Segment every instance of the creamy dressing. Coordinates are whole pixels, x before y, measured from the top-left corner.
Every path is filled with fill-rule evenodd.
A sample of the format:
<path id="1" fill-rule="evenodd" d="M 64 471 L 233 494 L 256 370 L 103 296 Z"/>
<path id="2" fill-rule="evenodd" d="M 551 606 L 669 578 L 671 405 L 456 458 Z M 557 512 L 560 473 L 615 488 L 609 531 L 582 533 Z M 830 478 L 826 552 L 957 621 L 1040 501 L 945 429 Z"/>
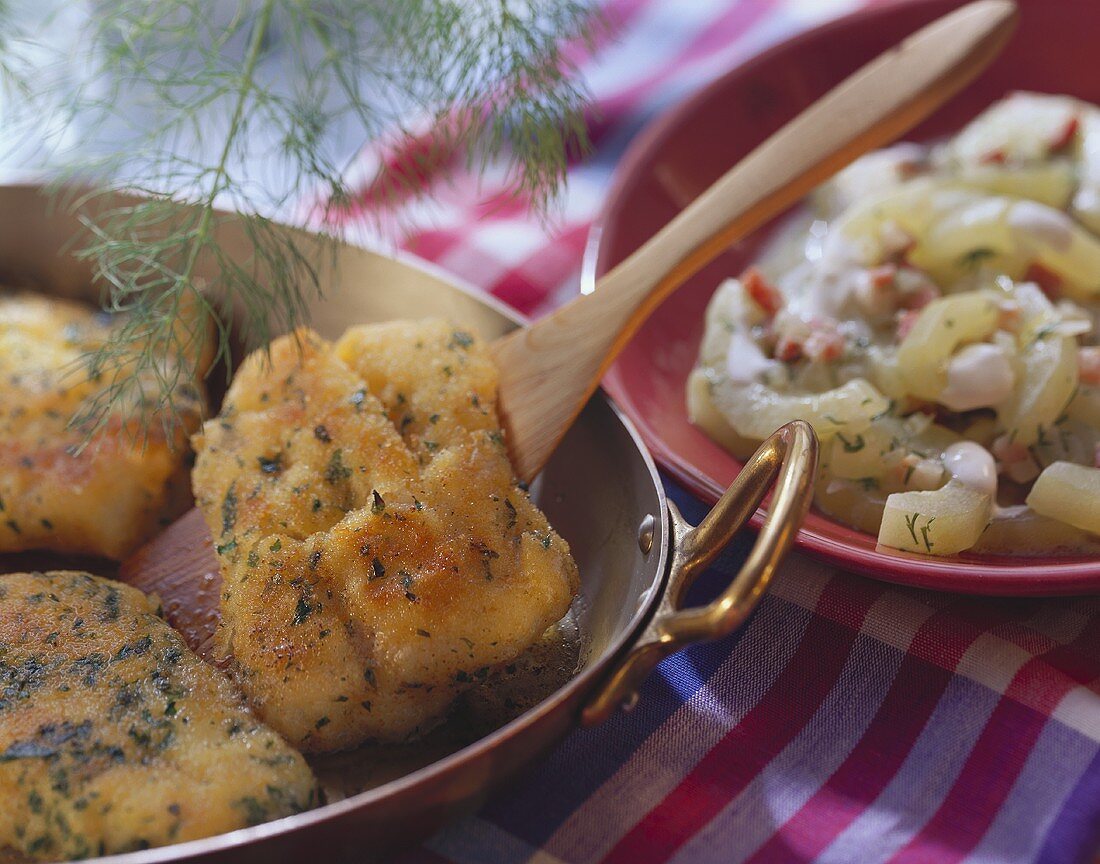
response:
<path id="1" fill-rule="evenodd" d="M 838 173 L 831 184 L 829 206 L 838 213 L 857 202 L 879 194 L 900 184 L 924 164 L 928 156 L 928 147 L 910 142 L 900 142 L 890 147 L 867 154 L 856 163 Z"/>
<path id="2" fill-rule="evenodd" d="M 944 466 L 950 473 L 953 479 L 975 490 L 995 498 L 997 489 L 997 473 L 995 460 L 990 452 L 978 444 L 968 441 L 963 441 L 951 445 L 946 449 L 943 459 Z"/>
<path id="3" fill-rule="evenodd" d="M 726 360 L 727 371 L 730 381 L 736 384 L 748 384 L 759 380 L 768 370 L 777 365 L 777 361 L 767 358 L 762 349 L 751 336 L 742 330 L 736 328 L 731 335 Z"/>
<path id="4" fill-rule="evenodd" d="M 847 320 L 851 318 L 848 312 L 852 300 L 866 279 L 866 265 L 862 263 L 856 247 L 847 241 L 837 232 L 832 232 L 820 249 L 820 257 L 814 262 L 806 262 L 781 280 L 780 288 L 788 300 L 787 311 L 807 322 L 825 319 Z"/>
<path id="5" fill-rule="evenodd" d="M 1003 346 L 989 343 L 979 343 L 966 346 L 953 355 L 947 365 L 947 384 L 937 400 L 952 411 L 966 411 L 999 404 L 1012 394 L 1015 384 L 1015 375 L 1009 355 Z"/>

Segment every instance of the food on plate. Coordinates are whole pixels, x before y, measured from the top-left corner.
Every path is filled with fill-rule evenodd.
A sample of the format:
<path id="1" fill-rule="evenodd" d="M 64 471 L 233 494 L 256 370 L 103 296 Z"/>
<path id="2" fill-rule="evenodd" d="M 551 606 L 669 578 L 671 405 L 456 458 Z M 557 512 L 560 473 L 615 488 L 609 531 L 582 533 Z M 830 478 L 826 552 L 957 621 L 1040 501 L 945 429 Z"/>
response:
<path id="1" fill-rule="evenodd" d="M 419 735 L 440 721 L 458 695 L 525 651 L 567 612 L 578 589 L 577 570 L 564 540 L 556 534 L 512 474 L 496 409 L 497 372 L 483 344 L 470 334 L 439 320 L 352 327 L 334 345 L 305 330 L 282 338 L 242 363 L 219 414 L 195 439 L 197 461 L 193 477 L 196 498 L 213 534 L 224 580 L 218 643 L 259 716 L 306 753 L 348 749 L 369 740 L 398 742 Z"/>
<path id="2" fill-rule="evenodd" d="M 1068 462 L 1058 461 L 1048 466 L 1036 480 L 1027 498 L 1027 505 L 1036 513 L 1092 533 L 1100 533 L 1100 470 Z"/>
<path id="3" fill-rule="evenodd" d="M 0 849 L 29 859 L 52 861 L 118 853 L 214 835 L 305 810 L 317 804 L 316 782 L 303 758 L 249 714 L 237 690 L 225 676 L 190 652 L 179 635 L 158 617 L 155 603 L 136 589 L 84 573 L 59 571 L 0 575 L 0 817 Z"/>
<path id="4" fill-rule="evenodd" d="M 110 318 L 82 305 L 27 292 L 0 295 L 0 522 L 0 552 L 42 549 L 120 559 L 185 509 L 189 501 L 187 434 L 198 426 L 204 400 L 201 384 L 182 370 L 171 369 L 166 361 L 162 373 L 182 375 L 184 380 L 177 388 L 177 405 L 183 424 L 170 433 L 159 423 L 148 423 L 146 435 L 140 430 L 141 418 L 111 420 L 88 440 L 87 431 L 70 425 L 75 414 L 103 385 L 89 376 L 82 359 L 112 339 L 115 331 Z"/>
<path id="5" fill-rule="evenodd" d="M 823 444 L 816 500 L 821 511 L 877 536 L 881 544 L 922 554 L 1080 552 L 1100 549 L 1100 522 L 1092 505 L 1100 487 L 1100 181 L 1100 109 L 1067 97 L 1018 92 L 989 108 L 955 137 L 933 145 L 902 144 L 862 157 L 814 194 L 806 207 L 786 224 L 756 265 L 719 286 L 707 310 L 699 361 L 688 382 L 688 406 L 693 422 L 738 456 L 746 456 L 776 427 L 797 417 L 812 422 Z"/>

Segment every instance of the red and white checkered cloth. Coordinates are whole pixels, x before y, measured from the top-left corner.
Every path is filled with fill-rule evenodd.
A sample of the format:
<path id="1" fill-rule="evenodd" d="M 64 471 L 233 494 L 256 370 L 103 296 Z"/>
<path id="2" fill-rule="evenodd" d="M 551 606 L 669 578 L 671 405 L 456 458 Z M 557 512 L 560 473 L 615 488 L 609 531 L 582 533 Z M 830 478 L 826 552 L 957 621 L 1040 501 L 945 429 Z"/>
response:
<path id="1" fill-rule="evenodd" d="M 638 708 L 596 729 L 578 731 L 514 788 L 403 859 L 407 864 L 509 862 L 801 862 L 1089 862 L 1100 843 L 1100 598 L 1017 600 L 970 598 L 890 587 L 793 556 L 745 629 L 727 640 L 691 649 L 668 659 L 646 685 Z M 417 227 L 402 245 L 534 316 L 575 294 L 586 236 L 625 145 L 646 122 L 730 65 L 793 32 L 862 4 L 849 0 L 605 0 L 611 35 L 581 67 L 594 98 L 594 155 L 571 167 L 569 188 L 560 216 L 549 229 L 503 193 L 503 171 L 477 181 L 460 171 L 439 182 L 433 203 L 408 203 L 399 218 Z M 732 573 L 745 551 L 735 543 L 715 569 Z M 695 521 L 704 509 L 678 489 L 669 491 Z"/>

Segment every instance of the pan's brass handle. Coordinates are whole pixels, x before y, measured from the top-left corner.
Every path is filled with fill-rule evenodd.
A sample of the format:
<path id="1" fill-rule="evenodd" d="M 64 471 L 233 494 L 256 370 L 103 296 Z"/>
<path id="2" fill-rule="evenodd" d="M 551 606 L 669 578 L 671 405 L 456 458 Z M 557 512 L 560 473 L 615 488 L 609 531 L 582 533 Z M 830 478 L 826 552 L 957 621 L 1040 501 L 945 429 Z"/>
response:
<path id="1" fill-rule="evenodd" d="M 796 420 L 780 428 L 762 444 L 712 510 L 695 528 L 687 524 L 674 505 L 669 503 L 673 550 L 664 592 L 651 623 L 611 676 L 601 685 L 582 712 L 582 722 L 587 725 L 601 722 L 620 707 L 632 705 L 639 685 L 661 659 L 693 642 L 724 637 L 742 624 L 765 591 L 777 564 L 790 546 L 811 503 L 817 460 L 817 439 L 809 423 Z M 682 608 L 681 604 L 690 585 L 742 527 L 759 506 L 774 482 L 775 493 L 757 540 L 740 571 L 720 596 L 704 607 Z"/>

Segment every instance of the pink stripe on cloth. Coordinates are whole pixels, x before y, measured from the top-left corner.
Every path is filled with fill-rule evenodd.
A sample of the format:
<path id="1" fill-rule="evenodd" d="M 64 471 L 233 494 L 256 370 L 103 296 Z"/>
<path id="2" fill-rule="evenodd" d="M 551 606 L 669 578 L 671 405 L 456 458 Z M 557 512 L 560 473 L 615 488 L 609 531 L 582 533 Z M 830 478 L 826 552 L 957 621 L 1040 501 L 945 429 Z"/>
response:
<path id="1" fill-rule="evenodd" d="M 1067 646 L 1027 627 L 1027 618 L 1034 614 L 1034 608 L 1015 600 L 1007 601 L 978 597 L 954 598 L 949 595 L 929 595 L 932 603 L 941 606 L 951 603 L 952 615 L 945 617 L 938 630 L 918 634 L 907 650 L 919 659 L 939 666 L 953 673 L 974 677 L 980 681 L 996 676 L 998 667 L 1005 664 L 992 652 L 981 650 L 969 663 L 961 664 L 963 654 L 971 648 L 981 649 L 981 644 L 975 645 L 975 635 L 981 635 L 994 643 L 1003 642 L 1015 647 L 1019 644 L 1030 644 L 1033 650 L 1022 649 L 1029 655 L 1050 653 L 1050 657 L 1072 657 L 1072 668 L 1078 670 L 1073 683 L 1085 683 L 1100 676 L 1100 659 L 1093 661 L 1089 656 L 1099 638 L 1076 638 Z M 1037 691 L 1025 689 L 1017 693 L 1014 698 L 1037 711 L 1043 712 L 1048 710 Z M 1090 610 L 1084 625 L 1088 634 L 1100 633 L 1100 604 L 1086 600 Z"/>
<path id="2" fill-rule="evenodd" d="M 577 261 L 583 252 L 588 232 L 588 224 L 583 224 L 568 228 L 559 236 L 556 243 L 544 247 L 494 281 L 488 288 L 490 293 L 526 314 L 530 314 L 542 301 L 545 295 L 544 285 L 559 283 L 575 270 Z"/>
<path id="3" fill-rule="evenodd" d="M 1013 678 L 950 792 L 938 811 L 919 833 L 891 860 L 893 864 L 921 864 L 933 859 L 939 864 L 953 864 L 964 859 L 967 853 L 976 846 L 993 821 L 1011 790 L 1039 736 L 1057 705 L 1079 682 L 1051 666 L 1045 653 L 1024 663 Z M 1073 643 L 1090 644 L 1095 634 L 1087 628 Z M 1065 648 L 1054 643 L 1049 653 L 1062 652 Z M 1093 690 L 1100 695 L 1100 685 Z"/>
<path id="4" fill-rule="evenodd" d="M 682 782 L 602 859 L 607 864 L 646 864 L 664 861 L 727 804 L 797 734 L 831 688 L 845 662 L 862 620 L 884 588 L 862 580 L 855 591 L 835 580 L 827 586 L 817 605 L 817 611 L 832 609 L 833 614 L 814 616 L 795 655 L 767 695 L 735 726 L 685 778 Z M 844 628 L 833 625 L 834 618 L 846 618 Z"/>
<path id="5" fill-rule="evenodd" d="M 769 842 L 763 845 L 750 860 L 754 864 L 788 861 L 807 861 L 819 854 L 878 797 L 904 761 L 945 691 L 954 673 L 948 664 L 932 664 L 912 653 L 906 653 L 887 695 L 861 741 L 835 773 L 797 814 L 778 829 Z M 955 604 L 949 603 L 926 620 L 914 636 L 913 642 L 938 640 L 946 629 L 953 629 Z M 956 663 L 983 631 L 972 626 L 947 642 Z"/>
<path id="6" fill-rule="evenodd" d="M 462 234 L 454 231 L 432 230 L 426 230 L 418 233 L 403 244 L 406 251 L 425 259 L 429 261 L 438 262 L 446 256 L 450 251 L 463 244 L 464 238 Z"/>

